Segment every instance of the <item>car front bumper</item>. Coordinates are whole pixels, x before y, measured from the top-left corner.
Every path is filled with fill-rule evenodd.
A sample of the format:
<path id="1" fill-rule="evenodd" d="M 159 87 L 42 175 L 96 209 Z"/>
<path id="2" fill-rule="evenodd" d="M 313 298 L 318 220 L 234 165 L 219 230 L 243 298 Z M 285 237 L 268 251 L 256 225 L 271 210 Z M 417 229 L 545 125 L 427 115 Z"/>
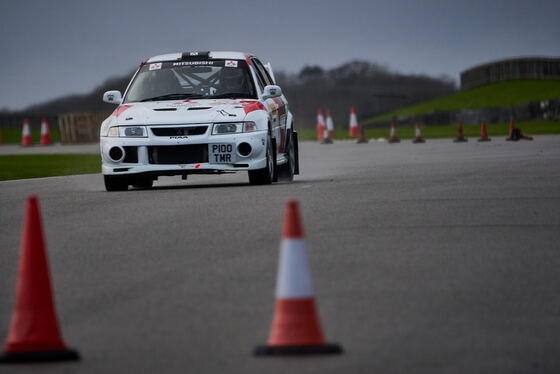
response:
<path id="1" fill-rule="evenodd" d="M 104 137 L 100 137 L 100 147 L 102 159 L 102 174 L 107 175 L 132 175 L 136 174 L 165 175 L 210 174 L 260 169 L 266 167 L 266 151 L 267 131 L 219 135 L 198 135 L 185 137 L 175 136 L 154 136 L 152 132 L 148 131 L 148 138 Z M 211 149 L 218 149 L 220 145 L 230 150 L 231 157 L 220 157 Z M 250 151 L 247 155 L 247 145 L 251 146 Z"/>

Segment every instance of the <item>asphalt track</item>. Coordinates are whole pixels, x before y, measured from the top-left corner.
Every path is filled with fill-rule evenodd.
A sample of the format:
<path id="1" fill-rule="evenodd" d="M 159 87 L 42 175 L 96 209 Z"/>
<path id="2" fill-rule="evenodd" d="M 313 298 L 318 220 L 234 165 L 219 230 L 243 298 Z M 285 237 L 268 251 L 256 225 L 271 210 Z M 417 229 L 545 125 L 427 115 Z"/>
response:
<path id="1" fill-rule="evenodd" d="M 292 185 L 248 186 L 246 174 L 189 177 L 187 183 L 175 178 L 162 179 L 152 190 L 105 193 L 100 174 L 0 182 L 0 340 L 6 336 L 12 310 L 25 197 L 33 192 L 40 198 L 60 322 L 67 343 L 81 351 L 81 362 L 0 367 L 0 373 L 187 373 L 560 373 L 560 136 L 538 136 L 534 142 L 506 142 L 500 137 L 489 143 L 454 144 L 448 138 L 415 145 L 408 140 L 396 145 L 376 142 L 360 145 L 345 141 L 326 146 L 308 142 L 301 144 L 301 174 Z M 327 339 L 341 343 L 346 353 L 328 357 L 254 358 L 251 353 L 255 345 L 266 342 L 272 316 L 278 251 L 284 202 L 292 197 L 300 200 L 319 313 Z"/>

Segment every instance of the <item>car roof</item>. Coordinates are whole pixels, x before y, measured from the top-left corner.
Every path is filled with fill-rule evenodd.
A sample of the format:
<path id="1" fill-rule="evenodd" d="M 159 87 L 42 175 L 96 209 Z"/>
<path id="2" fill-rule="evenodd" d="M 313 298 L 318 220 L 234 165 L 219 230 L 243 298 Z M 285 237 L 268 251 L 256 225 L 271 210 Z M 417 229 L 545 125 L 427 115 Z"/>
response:
<path id="1" fill-rule="evenodd" d="M 241 52 L 225 51 L 210 51 L 208 52 L 182 52 L 166 54 L 154 56 L 145 61 L 146 63 L 159 62 L 170 61 L 174 61 L 181 60 L 183 55 L 188 55 L 195 56 L 199 53 L 201 58 L 221 59 L 244 60 L 247 56 L 251 57 L 254 55 Z"/>

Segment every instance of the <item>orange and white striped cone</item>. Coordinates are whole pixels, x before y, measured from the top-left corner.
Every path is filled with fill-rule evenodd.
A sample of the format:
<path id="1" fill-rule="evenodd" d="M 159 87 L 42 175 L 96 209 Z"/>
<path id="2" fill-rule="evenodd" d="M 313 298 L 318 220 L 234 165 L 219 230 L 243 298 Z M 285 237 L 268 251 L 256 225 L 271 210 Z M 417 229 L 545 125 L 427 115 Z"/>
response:
<path id="1" fill-rule="evenodd" d="M 358 137 L 359 135 L 357 118 L 354 107 L 351 107 L 350 121 L 349 130 L 349 135 L 352 137 Z"/>
<path id="2" fill-rule="evenodd" d="M 331 110 L 327 110 L 326 127 L 325 125 L 324 134 L 324 139 L 321 144 L 332 144 L 333 142 L 332 140 L 334 136 L 334 126 L 330 111 Z"/>
<path id="3" fill-rule="evenodd" d="M 486 125 L 484 121 L 482 121 L 481 128 L 481 137 L 477 140 L 480 142 L 492 141 L 490 140 L 492 139 L 488 137 Z"/>
<path id="4" fill-rule="evenodd" d="M 325 127 L 325 123 L 321 108 L 320 110 L 319 108 L 317 111 L 317 140 L 320 141 L 324 140 L 325 136 L 324 137 Z"/>
<path id="5" fill-rule="evenodd" d="M 394 123 L 392 123 L 391 126 L 389 143 L 399 143 L 400 141 L 396 134 L 396 128 Z"/>
<path id="6" fill-rule="evenodd" d="M 254 354 L 258 356 L 279 355 L 330 354 L 342 353 L 342 349 L 338 344 L 326 343 L 322 331 L 315 303 L 310 271 L 306 253 L 303 230 L 297 200 L 288 200 L 284 216 L 283 237 L 280 250 L 280 257 L 276 288 L 276 306 L 269 338 L 267 345 L 256 346 Z"/>
<path id="7" fill-rule="evenodd" d="M 50 145 L 51 143 L 51 139 L 49 127 L 48 122 L 47 122 L 45 117 L 42 117 L 41 126 L 41 131 L 40 144 L 43 145 Z"/>
<path id="8" fill-rule="evenodd" d="M 468 139 L 464 137 L 462 123 L 459 122 L 458 124 L 458 128 L 457 137 L 452 141 L 456 143 L 461 142 L 467 142 L 468 140 Z"/>
<path id="9" fill-rule="evenodd" d="M 22 141 L 21 145 L 24 146 L 31 146 L 32 144 L 31 134 L 30 129 L 29 123 L 27 118 L 24 118 L 24 120 L 22 132 Z"/>
<path id="10" fill-rule="evenodd" d="M 422 138 L 421 134 L 420 125 L 418 124 L 416 124 L 415 133 L 415 139 L 414 137 L 413 143 L 424 143 L 425 141 L 426 140 Z"/>

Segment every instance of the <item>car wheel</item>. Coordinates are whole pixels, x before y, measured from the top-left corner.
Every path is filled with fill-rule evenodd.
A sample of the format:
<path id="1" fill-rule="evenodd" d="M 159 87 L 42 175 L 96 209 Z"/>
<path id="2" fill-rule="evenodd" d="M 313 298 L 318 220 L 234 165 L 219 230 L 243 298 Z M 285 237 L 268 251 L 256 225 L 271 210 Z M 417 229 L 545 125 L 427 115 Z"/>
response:
<path id="1" fill-rule="evenodd" d="M 296 147 L 295 143 L 297 140 L 297 138 L 291 130 L 288 134 L 288 142 L 286 151 L 287 161 L 284 165 L 282 165 L 278 168 L 279 178 L 282 181 L 289 182 L 293 181 L 294 176 L 296 167 Z"/>
<path id="2" fill-rule="evenodd" d="M 276 155 L 274 147 L 274 142 L 269 135 L 267 139 L 266 160 L 266 165 L 264 168 L 255 170 L 249 170 L 248 174 L 250 184 L 254 185 L 271 184 L 277 176 L 276 165 Z"/>
<path id="3" fill-rule="evenodd" d="M 149 177 L 138 177 L 132 187 L 144 189 L 148 189 L 152 187 L 153 185 L 153 178 Z"/>
<path id="4" fill-rule="evenodd" d="M 104 181 L 105 187 L 107 191 L 124 191 L 128 190 L 128 182 L 127 177 L 110 175 L 104 175 Z"/>

